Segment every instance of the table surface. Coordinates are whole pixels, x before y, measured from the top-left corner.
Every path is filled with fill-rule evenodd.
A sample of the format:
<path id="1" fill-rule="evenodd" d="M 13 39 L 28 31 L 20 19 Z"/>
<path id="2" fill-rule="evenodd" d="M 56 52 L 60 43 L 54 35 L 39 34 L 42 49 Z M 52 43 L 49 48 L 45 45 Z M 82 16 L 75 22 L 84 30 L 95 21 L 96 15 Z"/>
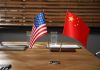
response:
<path id="1" fill-rule="evenodd" d="M 76 52 L 50 52 L 50 50 L 46 48 L 47 44 L 46 42 L 39 42 L 34 45 L 37 47 L 30 49 L 25 50 L 27 51 L 0 51 L 0 64 L 10 64 L 8 63 L 12 64 L 12 69 L 10 70 L 100 70 L 100 59 L 97 58 L 91 53 L 87 50 L 83 48 L 79 49 L 76 49 Z M 61 62 L 61 64 L 49 64 L 49 60 L 50 61 L 53 60 L 57 60 Z"/>

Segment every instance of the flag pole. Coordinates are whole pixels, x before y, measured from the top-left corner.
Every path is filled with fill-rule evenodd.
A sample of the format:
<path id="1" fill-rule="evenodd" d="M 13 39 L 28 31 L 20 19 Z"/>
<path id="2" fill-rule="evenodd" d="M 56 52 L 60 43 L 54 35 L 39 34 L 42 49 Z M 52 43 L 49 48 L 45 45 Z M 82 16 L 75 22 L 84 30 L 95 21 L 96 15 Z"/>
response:
<path id="1" fill-rule="evenodd" d="M 44 8 L 42 11 L 45 12 Z"/>
<path id="2" fill-rule="evenodd" d="M 63 51 L 62 50 L 61 48 L 62 44 L 62 39 L 61 42 L 59 52 Z"/>
<path id="3" fill-rule="evenodd" d="M 49 44 L 49 48 L 50 52 L 54 52 L 52 50 L 54 49 L 58 49 L 58 53 L 59 51 L 59 47 L 57 48 L 56 47 L 58 43 L 57 42 L 57 36 L 58 38 L 57 34 L 59 33 L 55 32 L 51 32 L 51 38 L 50 36 L 51 40 L 50 38 L 51 42 L 52 43 L 47 43 Z M 59 61 L 55 59 L 54 60 L 50 60 L 49 63 L 50 64 L 60 64 L 60 61 Z M 51 46 L 51 47 L 50 48 L 50 46 Z M 54 55 L 55 55 L 55 54 L 54 53 Z"/>

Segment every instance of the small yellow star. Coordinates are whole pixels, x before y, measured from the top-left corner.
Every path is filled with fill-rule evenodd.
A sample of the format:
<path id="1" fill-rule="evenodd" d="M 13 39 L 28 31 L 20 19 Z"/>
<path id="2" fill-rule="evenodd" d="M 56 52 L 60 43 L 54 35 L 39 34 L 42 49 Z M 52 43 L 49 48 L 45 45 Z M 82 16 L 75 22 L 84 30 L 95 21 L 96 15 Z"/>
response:
<path id="1" fill-rule="evenodd" d="M 77 27 L 80 25 L 78 24 L 73 25 L 76 27 Z"/>
<path id="2" fill-rule="evenodd" d="M 73 17 L 69 17 L 69 21 L 73 21 L 75 19 Z"/>

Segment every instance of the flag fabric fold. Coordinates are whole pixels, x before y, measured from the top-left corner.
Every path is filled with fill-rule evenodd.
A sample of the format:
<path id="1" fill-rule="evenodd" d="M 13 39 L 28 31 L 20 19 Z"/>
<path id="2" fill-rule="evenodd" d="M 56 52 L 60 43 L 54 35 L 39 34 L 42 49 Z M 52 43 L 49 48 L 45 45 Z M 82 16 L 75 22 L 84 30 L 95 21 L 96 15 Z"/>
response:
<path id="1" fill-rule="evenodd" d="M 33 25 L 30 38 L 30 42 L 29 47 L 32 48 L 37 40 L 38 39 L 46 34 L 47 34 L 47 29 L 46 25 L 45 21 L 46 23 L 45 16 L 44 12 L 41 12 L 39 13 L 35 16 Z"/>
<path id="2" fill-rule="evenodd" d="M 90 31 L 89 27 L 80 19 L 82 18 L 80 18 L 73 13 L 69 12 L 68 13 L 67 11 L 64 25 L 63 34 L 63 35 L 67 36 L 76 40 L 77 40 L 82 43 L 82 45 L 86 48 L 87 47 L 87 43 L 88 35 Z"/>

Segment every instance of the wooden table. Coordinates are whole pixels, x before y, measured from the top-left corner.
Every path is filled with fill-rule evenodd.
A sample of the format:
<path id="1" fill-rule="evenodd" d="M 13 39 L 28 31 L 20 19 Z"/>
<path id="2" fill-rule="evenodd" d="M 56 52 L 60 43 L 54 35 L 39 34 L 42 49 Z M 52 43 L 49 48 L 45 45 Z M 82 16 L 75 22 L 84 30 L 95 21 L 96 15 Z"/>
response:
<path id="1" fill-rule="evenodd" d="M 50 52 L 49 49 L 45 48 L 46 44 L 47 43 L 40 42 L 42 43 L 38 43 L 36 44 L 37 48 L 29 49 L 28 49 L 25 51 L 0 51 L 0 64 L 6 64 L 4 63 L 8 64 L 11 63 L 12 65 L 12 69 L 10 70 L 100 70 L 100 59 L 96 58 L 95 56 L 85 49 L 84 48 L 80 49 L 77 49 L 76 52 Z M 50 59 L 51 60 L 57 60 L 61 61 L 61 64 L 49 64 Z"/>

